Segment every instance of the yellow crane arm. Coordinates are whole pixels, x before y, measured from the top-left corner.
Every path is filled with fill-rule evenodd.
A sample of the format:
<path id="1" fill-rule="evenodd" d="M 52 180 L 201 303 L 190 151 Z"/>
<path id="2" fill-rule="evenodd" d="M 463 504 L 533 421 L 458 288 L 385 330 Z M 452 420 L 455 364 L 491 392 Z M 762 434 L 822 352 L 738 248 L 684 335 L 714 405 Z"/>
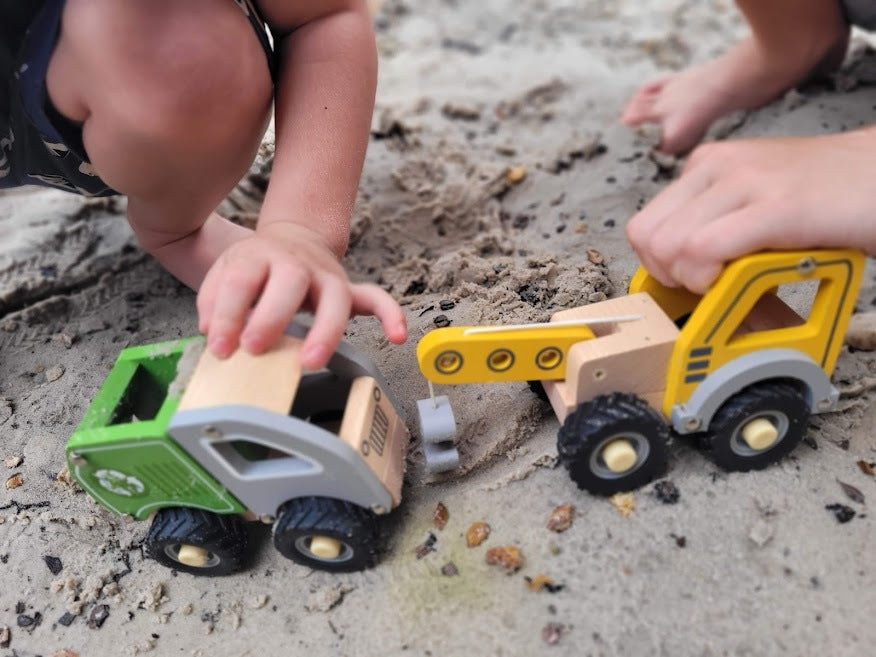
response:
<path id="1" fill-rule="evenodd" d="M 418 343 L 417 356 L 421 372 L 430 382 L 451 384 L 486 382 L 565 379 L 565 360 L 569 349 L 573 344 L 596 337 L 589 325 L 638 319 L 638 316 L 615 317 L 518 325 L 446 327 L 430 331 Z"/>

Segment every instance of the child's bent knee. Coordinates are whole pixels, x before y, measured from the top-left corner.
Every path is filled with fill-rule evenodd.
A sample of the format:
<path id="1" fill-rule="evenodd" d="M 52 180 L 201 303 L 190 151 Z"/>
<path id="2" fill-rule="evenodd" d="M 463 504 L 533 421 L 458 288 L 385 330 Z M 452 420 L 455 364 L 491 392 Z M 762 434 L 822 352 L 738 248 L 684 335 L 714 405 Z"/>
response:
<path id="1" fill-rule="evenodd" d="M 146 3 L 116 1 L 80 2 L 72 0 L 65 11 L 62 39 L 71 44 L 68 52 L 79 64 L 77 72 L 92 117 L 108 111 L 124 112 L 141 131 L 159 133 L 180 130 L 204 130 L 209 134 L 212 122 L 221 121 L 236 124 L 258 121 L 269 106 L 272 88 L 268 59 L 251 25 L 235 2 L 228 0 L 188 0 L 184 3 L 168 0 Z"/>
<path id="2" fill-rule="evenodd" d="M 120 193 L 150 198 L 194 185 L 217 203 L 250 164 L 267 123 L 273 92 L 269 58 L 248 18 L 232 0 L 155 0 L 149 3 L 102 0 L 87 2 L 69 0 L 57 54 L 69 58 L 65 72 L 75 74 L 87 111 L 82 134 L 85 149 L 98 175 Z"/>

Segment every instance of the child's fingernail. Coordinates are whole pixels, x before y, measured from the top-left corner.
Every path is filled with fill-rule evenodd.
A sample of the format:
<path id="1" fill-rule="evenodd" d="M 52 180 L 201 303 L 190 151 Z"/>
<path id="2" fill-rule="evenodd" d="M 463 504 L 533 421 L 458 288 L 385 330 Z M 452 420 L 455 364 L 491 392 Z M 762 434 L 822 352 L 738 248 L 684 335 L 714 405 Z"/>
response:
<path id="1" fill-rule="evenodd" d="M 241 344 L 246 350 L 252 353 L 258 353 L 261 349 L 263 342 L 260 335 L 246 335 L 241 338 Z"/>
<path id="2" fill-rule="evenodd" d="M 221 357 L 228 354 L 230 344 L 228 340 L 225 336 L 212 336 L 208 338 L 208 346 L 211 352 L 216 355 Z"/>
<path id="3" fill-rule="evenodd" d="M 318 364 L 322 364 L 327 360 L 328 352 L 324 345 L 313 345 L 305 350 L 302 355 L 304 362 L 312 366 Z"/>

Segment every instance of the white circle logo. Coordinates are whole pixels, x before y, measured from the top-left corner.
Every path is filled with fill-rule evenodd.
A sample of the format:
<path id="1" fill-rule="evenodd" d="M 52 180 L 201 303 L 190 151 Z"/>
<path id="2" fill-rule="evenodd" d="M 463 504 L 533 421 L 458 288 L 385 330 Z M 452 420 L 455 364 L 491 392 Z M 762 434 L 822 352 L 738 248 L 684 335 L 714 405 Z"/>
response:
<path id="1" fill-rule="evenodd" d="M 135 477 L 116 470 L 106 469 L 102 469 L 95 472 L 95 476 L 102 487 L 109 491 L 122 496 L 129 497 L 141 494 L 145 491 L 145 487 L 143 483 Z"/>

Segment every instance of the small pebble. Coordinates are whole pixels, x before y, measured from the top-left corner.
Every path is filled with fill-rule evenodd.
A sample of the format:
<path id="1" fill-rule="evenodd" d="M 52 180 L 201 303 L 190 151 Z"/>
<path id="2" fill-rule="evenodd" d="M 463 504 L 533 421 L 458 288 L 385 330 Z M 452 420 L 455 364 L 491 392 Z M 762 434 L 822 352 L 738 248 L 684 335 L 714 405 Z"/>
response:
<path id="1" fill-rule="evenodd" d="M 562 624 L 554 623 L 547 623 L 542 630 L 542 639 L 551 646 L 558 643 L 565 629 Z"/>
<path id="2" fill-rule="evenodd" d="M 44 555 L 43 559 L 51 573 L 54 575 L 58 575 L 62 570 L 63 567 L 61 559 L 58 557 L 48 555 Z"/>
<path id="3" fill-rule="evenodd" d="M 28 628 L 36 624 L 36 618 L 25 614 L 19 614 L 17 617 L 17 625 L 22 628 Z"/>
<path id="4" fill-rule="evenodd" d="M 574 511 L 572 505 L 559 505 L 552 512 L 547 524 L 547 528 L 552 531 L 559 533 L 564 531 L 571 527 L 573 519 L 573 515 Z"/>
<path id="5" fill-rule="evenodd" d="M 772 526 L 762 519 L 759 519 L 751 528 L 748 535 L 749 539 L 758 547 L 763 547 L 773 538 L 773 530 Z"/>
<path id="6" fill-rule="evenodd" d="M 64 375 L 65 369 L 60 365 L 56 365 L 46 370 L 45 374 L 47 381 L 51 382 L 55 381 L 59 379 Z"/>
<path id="7" fill-rule="evenodd" d="M 453 562 L 449 562 L 441 567 L 441 571 L 442 575 L 447 576 L 455 576 L 459 574 L 457 566 Z"/>
<path id="8" fill-rule="evenodd" d="M 837 521 L 842 524 L 850 521 L 855 517 L 856 513 L 853 509 L 845 505 L 836 503 L 836 504 L 826 505 L 825 508 L 833 513 Z"/>
<path id="9" fill-rule="evenodd" d="M 658 482 L 654 485 L 653 494 L 658 500 L 664 504 L 675 504 L 679 501 L 680 494 L 679 490 L 673 482 L 669 480 L 663 480 Z"/>
<path id="10" fill-rule="evenodd" d="M 442 502 L 438 502 L 435 510 L 433 514 L 433 525 L 440 530 L 443 530 L 449 518 L 449 513 L 446 507 Z"/>
<path id="11" fill-rule="evenodd" d="M 68 627 L 73 623 L 77 616 L 69 612 L 66 612 L 59 618 L 58 623 L 63 626 Z"/>
<path id="12" fill-rule="evenodd" d="M 523 166 L 517 166 L 509 169 L 506 173 L 506 179 L 509 183 L 513 184 L 517 184 L 523 181 L 526 177 L 527 173 L 527 169 Z"/>
<path id="13" fill-rule="evenodd" d="M 446 315 L 443 314 L 436 316 L 433 320 L 434 325 L 439 328 L 448 327 L 451 323 L 451 321 Z"/>
<path id="14" fill-rule="evenodd" d="M 469 528 L 466 533 L 466 542 L 468 547 L 476 547 L 489 537 L 491 530 L 489 524 L 482 522 L 474 522 Z"/>
<path id="15" fill-rule="evenodd" d="M 486 563 L 490 565 L 497 565 L 504 569 L 509 575 L 515 572 L 521 568 L 523 564 L 523 557 L 518 547 L 514 546 L 501 546 L 491 548 L 486 552 L 485 557 Z"/>
<path id="16" fill-rule="evenodd" d="M 636 507 L 635 497 L 633 493 L 617 493 L 610 497 L 610 501 L 622 516 L 627 517 L 632 514 Z"/>
<path id="17" fill-rule="evenodd" d="M 856 349 L 867 351 L 876 350 L 876 312 L 865 312 L 852 315 L 845 336 L 845 341 L 847 345 Z"/>
<path id="18" fill-rule="evenodd" d="M 430 553 L 435 551 L 435 544 L 437 541 L 437 537 L 431 531 L 424 542 L 415 549 L 416 559 L 421 559 Z"/>
<path id="19" fill-rule="evenodd" d="M 562 590 L 565 587 L 561 584 L 555 584 L 552 578 L 542 575 L 538 575 L 531 578 L 527 576 L 524 578 L 526 584 L 529 589 L 535 592 L 539 592 L 543 590 L 549 593 L 555 593 Z"/>
<path id="20" fill-rule="evenodd" d="M 99 629 L 104 623 L 109 616 L 109 609 L 108 605 L 102 604 L 94 607 L 94 608 L 90 614 L 87 622 L 87 626 L 92 629 Z"/>
<path id="21" fill-rule="evenodd" d="M 54 341 L 68 349 L 72 348 L 74 341 L 74 336 L 67 333 L 60 333 L 53 336 L 52 339 Z"/>

